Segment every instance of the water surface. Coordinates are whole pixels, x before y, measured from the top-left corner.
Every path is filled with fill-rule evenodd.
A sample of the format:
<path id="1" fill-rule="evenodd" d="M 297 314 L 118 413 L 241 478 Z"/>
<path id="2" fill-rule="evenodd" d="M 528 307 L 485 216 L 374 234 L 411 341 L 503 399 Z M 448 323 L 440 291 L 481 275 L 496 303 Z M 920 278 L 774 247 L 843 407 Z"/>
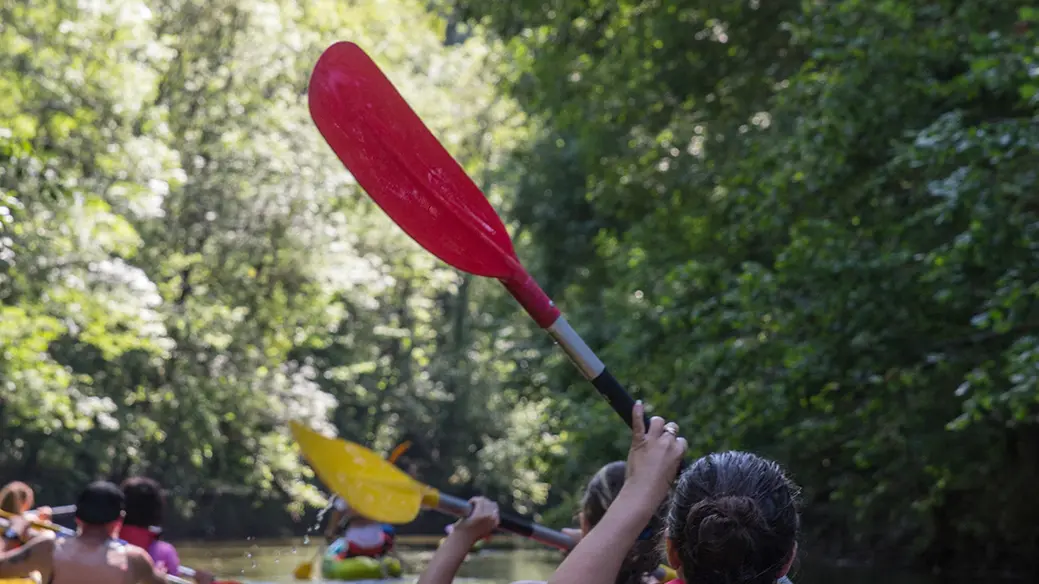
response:
<path id="1" fill-rule="evenodd" d="M 315 537 L 306 544 L 301 540 L 224 542 L 218 543 L 177 543 L 183 564 L 193 567 L 210 569 L 222 578 L 235 579 L 254 584 L 286 584 L 294 581 L 293 574 L 296 566 L 319 553 L 322 548 Z M 561 554 L 552 550 L 521 548 L 486 549 L 470 557 L 460 570 L 459 579 L 469 584 L 505 584 L 518 580 L 544 580 L 552 573 L 561 559 Z M 955 581 L 948 578 L 939 579 L 926 574 L 856 568 L 843 568 L 802 566 L 793 577 L 796 584 L 951 584 Z M 431 547 L 399 545 L 402 557 L 410 569 L 401 584 L 413 583 L 434 552 Z M 318 568 L 315 564 L 314 575 L 318 575 Z"/>

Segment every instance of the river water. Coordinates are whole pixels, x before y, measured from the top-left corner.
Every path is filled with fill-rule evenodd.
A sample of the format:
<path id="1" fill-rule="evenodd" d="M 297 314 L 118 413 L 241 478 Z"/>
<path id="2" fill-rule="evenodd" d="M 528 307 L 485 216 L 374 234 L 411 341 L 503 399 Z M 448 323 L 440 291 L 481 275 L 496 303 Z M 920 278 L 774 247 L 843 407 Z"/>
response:
<path id="1" fill-rule="evenodd" d="M 245 541 L 237 543 L 177 543 L 182 562 L 187 566 L 209 569 L 225 579 L 233 579 L 255 584 L 273 583 L 284 584 L 295 582 L 293 575 L 296 566 L 317 554 L 321 549 L 316 538 L 304 544 L 303 540 L 279 541 Z M 458 580 L 471 584 L 504 584 L 523 579 L 544 580 L 553 572 L 561 557 L 557 551 L 521 547 L 488 549 L 471 556 L 461 568 Z M 936 578 L 927 574 L 881 571 L 859 568 L 840 568 L 803 565 L 792 576 L 796 584 L 951 584 L 957 581 L 947 578 Z M 413 574 L 418 574 L 432 556 L 433 548 L 399 545 L 401 554 Z M 416 575 L 403 578 L 402 584 L 414 582 Z M 316 564 L 314 574 L 318 573 Z"/>

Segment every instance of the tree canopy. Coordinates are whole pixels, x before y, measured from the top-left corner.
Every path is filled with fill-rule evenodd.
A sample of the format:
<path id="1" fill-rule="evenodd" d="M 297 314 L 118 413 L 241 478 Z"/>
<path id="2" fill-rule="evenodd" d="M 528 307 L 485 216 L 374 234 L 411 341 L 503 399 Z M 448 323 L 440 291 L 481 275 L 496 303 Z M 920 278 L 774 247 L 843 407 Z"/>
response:
<path id="1" fill-rule="evenodd" d="M 935 564 L 1024 562 L 1038 538 L 1039 507 L 1029 495 L 1039 468 L 1039 215 L 1035 162 L 1039 153 L 1036 10 L 1024 1 L 910 2 L 900 0 L 819 2 L 481 2 L 462 0 L 452 4 L 462 18 L 508 41 L 515 67 L 508 90 L 541 127 L 504 172 L 514 186 L 511 213 L 529 243 L 524 255 L 613 371 L 659 411 L 679 421 L 695 453 L 735 447 L 763 452 L 782 461 L 805 487 L 807 533 L 828 552 L 888 556 Z M 584 462 L 622 456 L 625 438 L 607 420 L 609 411 L 564 363 L 555 361 L 548 386 L 571 386 L 556 406 L 567 455 L 549 473 L 554 485 L 577 485 L 591 470 Z"/>
<path id="2" fill-rule="evenodd" d="M 882 557 L 946 567 L 966 564 L 1036 568 L 1039 506 L 1030 495 L 1039 473 L 1039 81 L 1038 11 L 1025 1 L 594 1 L 290 2 L 286 0 L 43 1 L 0 5 L 0 475 L 32 480 L 45 500 L 67 499 L 88 479 L 149 473 L 174 491 L 185 515 L 209 494 L 231 492 L 300 509 L 321 499 L 284 426 L 296 418 L 384 451 L 409 438 L 408 461 L 428 483 L 463 494 L 479 491 L 559 523 L 570 519 L 581 486 L 600 465 L 624 455 L 629 437 L 621 423 L 496 283 L 458 274 L 418 248 L 366 198 L 311 124 L 305 104 L 308 75 L 322 49 L 343 38 L 364 46 L 507 219 L 522 260 L 618 378 L 656 411 L 678 420 L 695 453 L 738 447 L 774 457 L 805 487 L 805 534 L 819 554 Z M 213 533 L 200 518 L 193 531 Z"/>

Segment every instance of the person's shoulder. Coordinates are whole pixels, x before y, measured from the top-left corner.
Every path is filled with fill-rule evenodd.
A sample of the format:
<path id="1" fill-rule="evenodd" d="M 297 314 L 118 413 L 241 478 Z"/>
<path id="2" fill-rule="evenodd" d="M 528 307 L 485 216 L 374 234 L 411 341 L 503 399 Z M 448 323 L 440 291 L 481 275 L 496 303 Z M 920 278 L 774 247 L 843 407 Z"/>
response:
<path id="1" fill-rule="evenodd" d="M 135 564 L 140 565 L 144 564 L 153 565 L 151 557 L 147 550 L 132 544 L 124 544 L 123 549 L 129 561 Z"/>
<path id="2" fill-rule="evenodd" d="M 45 532 L 34 535 L 34 537 L 25 544 L 25 547 L 32 547 L 34 551 L 52 552 L 55 550 L 59 540 L 50 533 Z"/>

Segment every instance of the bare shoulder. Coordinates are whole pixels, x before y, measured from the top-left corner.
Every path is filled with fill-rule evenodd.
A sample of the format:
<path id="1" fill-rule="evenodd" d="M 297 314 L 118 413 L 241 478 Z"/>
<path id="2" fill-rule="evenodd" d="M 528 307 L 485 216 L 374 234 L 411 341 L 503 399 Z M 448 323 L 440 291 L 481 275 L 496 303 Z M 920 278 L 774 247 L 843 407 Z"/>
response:
<path id="1" fill-rule="evenodd" d="M 49 571 L 52 561 L 56 542 L 52 539 L 38 537 L 31 540 L 24 545 L 12 550 L 0 551 L 0 579 L 26 576 L 33 571 Z"/>
<path id="2" fill-rule="evenodd" d="M 146 550 L 134 545 L 126 544 L 124 548 L 128 560 L 131 566 L 138 568 L 142 568 L 146 567 L 149 569 L 154 566 L 152 559 Z"/>
<path id="3" fill-rule="evenodd" d="M 157 570 L 150 556 L 146 550 L 132 545 L 126 545 L 126 552 L 128 563 L 134 576 L 134 582 L 143 584 L 162 583 L 167 582 L 165 574 Z"/>
<path id="4" fill-rule="evenodd" d="M 125 545 L 125 551 L 128 563 L 132 570 L 138 574 L 146 574 L 152 572 L 154 569 L 153 561 L 147 552 L 141 548 L 133 545 Z"/>

